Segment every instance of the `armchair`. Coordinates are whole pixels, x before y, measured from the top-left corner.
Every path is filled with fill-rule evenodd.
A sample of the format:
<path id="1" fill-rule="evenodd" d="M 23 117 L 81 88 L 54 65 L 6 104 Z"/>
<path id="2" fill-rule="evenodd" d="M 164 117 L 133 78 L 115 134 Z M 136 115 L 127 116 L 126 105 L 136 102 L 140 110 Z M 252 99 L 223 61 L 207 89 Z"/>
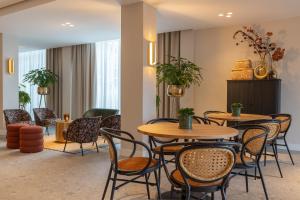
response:
<path id="1" fill-rule="evenodd" d="M 83 149 L 82 144 L 85 143 L 94 143 L 96 144 L 97 152 L 99 152 L 97 142 L 98 136 L 100 129 L 101 117 L 95 117 L 91 118 L 80 118 L 73 121 L 69 126 L 67 130 L 63 132 L 63 134 L 65 141 L 64 152 L 65 152 L 67 144 L 68 141 L 75 142 L 80 144 L 81 151 L 82 157 L 83 155 Z"/>
<path id="2" fill-rule="evenodd" d="M 85 112 L 83 115 L 84 119 L 86 117 L 96 117 L 101 116 L 102 118 L 103 119 L 107 117 L 113 115 L 115 115 L 120 111 L 116 109 L 108 109 L 98 108 L 94 108 L 92 109 L 91 109 Z"/>
<path id="3" fill-rule="evenodd" d="M 33 111 L 36 125 L 38 125 L 46 128 L 46 132 L 49 136 L 49 128 L 50 126 L 54 126 L 57 119 L 57 117 L 55 113 L 51 110 L 47 108 L 34 108 Z"/>
<path id="4" fill-rule="evenodd" d="M 20 109 L 7 109 L 3 111 L 4 113 L 4 114 L 6 125 L 16 123 L 31 123 L 32 121 L 32 119 L 30 115 L 27 111 Z"/>

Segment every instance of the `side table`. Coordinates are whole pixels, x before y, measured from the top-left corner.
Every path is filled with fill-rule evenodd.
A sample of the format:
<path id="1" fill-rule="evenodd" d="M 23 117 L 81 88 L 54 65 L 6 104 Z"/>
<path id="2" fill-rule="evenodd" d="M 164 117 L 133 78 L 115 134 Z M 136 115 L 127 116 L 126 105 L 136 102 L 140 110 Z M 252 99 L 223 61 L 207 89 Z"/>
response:
<path id="1" fill-rule="evenodd" d="M 72 121 L 72 120 L 67 121 L 61 120 L 56 120 L 56 141 L 59 142 L 65 142 L 65 140 L 63 136 L 63 131 L 67 129 L 69 125 Z"/>

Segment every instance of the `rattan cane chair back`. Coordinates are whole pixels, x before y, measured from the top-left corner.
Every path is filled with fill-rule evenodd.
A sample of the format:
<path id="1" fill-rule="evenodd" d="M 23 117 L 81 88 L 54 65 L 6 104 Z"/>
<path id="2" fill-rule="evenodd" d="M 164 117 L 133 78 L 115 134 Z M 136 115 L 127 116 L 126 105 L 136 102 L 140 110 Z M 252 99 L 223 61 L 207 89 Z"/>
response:
<path id="1" fill-rule="evenodd" d="M 271 115 L 273 119 L 279 120 L 280 122 L 281 127 L 280 129 L 280 133 L 286 133 L 288 130 L 291 124 L 291 122 L 292 118 L 290 114 L 278 114 L 274 115 Z"/>
<path id="2" fill-rule="evenodd" d="M 209 119 L 208 115 L 211 114 L 223 114 L 221 113 L 225 114 L 227 112 L 219 111 L 205 111 L 203 114 L 206 119 Z M 220 125 L 223 126 L 225 124 L 225 120 L 212 120 L 215 121 Z"/>
<path id="3" fill-rule="evenodd" d="M 181 169 L 187 177 L 200 182 L 211 182 L 222 179 L 228 175 L 231 171 L 235 163 L 235 154 L 233 150 L 228 148 L 213 147 L 205 146 L 207 147 L 197 146 L 193 147 L 188 147 L 184 149 L 179 153 L 178 158 L 179 169 Z"/>

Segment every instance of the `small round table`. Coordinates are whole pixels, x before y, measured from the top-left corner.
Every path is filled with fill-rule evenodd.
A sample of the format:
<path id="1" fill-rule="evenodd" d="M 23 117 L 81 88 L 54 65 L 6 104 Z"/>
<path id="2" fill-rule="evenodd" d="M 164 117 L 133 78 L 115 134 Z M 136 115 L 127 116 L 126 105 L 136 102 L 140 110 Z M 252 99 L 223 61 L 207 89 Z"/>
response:
<path id="1" fill-rule="evenodd" d="M 269 119 L 273 119 L 271 117 L 266 115 L 250 114 L 242 114 L 238 117 L 236 116 L 232 116 L 232 114 L 230 113 L 212 113 L 207 115 L 208 118 L 218 120 L 224 120 L 232 122 L 241 122 L 257 120 Z"/>
<path id="2" fill-rule="evenodd" d="M 138 132 L 149 136 L 158 137 L 168 138 L 191 139 L 204 139 L 202 140 L 209 139 L 226 139 L 237 136 L 240 132 L 236 129 L 232 128 L 223 126 L 219 126 L 199 124 L 193 124 L 193 128 L 191 130 L 183 129 L 179 129 L 179 123 L 158 123 L 156 124 L 150 124 L 142 125 L 137 128 Z M 166 192 L 160 195 L 162 199 L 182 199 L 182 193 L 177 193 L 173 194 L 173 196 L 171 192 Z M 201 196 L 206 197 L 205 194 L 200 193 Z"/>
<path id="3" fill-rule="evenodd" d="M 63 136 L 63 131 L 67 129 L 69 125 L 72 121 L 72 120 L 67 121 L 61 120 L 56 120 L 56 142 L 65 142 L 65 140 Z"/>

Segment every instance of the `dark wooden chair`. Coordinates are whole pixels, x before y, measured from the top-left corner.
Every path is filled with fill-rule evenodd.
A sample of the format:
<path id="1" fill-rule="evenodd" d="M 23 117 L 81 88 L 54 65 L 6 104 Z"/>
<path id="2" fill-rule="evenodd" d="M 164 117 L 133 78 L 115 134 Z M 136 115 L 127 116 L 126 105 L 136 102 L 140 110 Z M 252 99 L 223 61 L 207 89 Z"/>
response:
<path id="1" fill-rule="evenodd" d="M 216 111 L 208 110 L 210 111 L 206 111 L 203 113 L 204 117 L 204 118 L 209 119 L 208 115 L 211 114 L 217 114 L 222 113 L 220 114 L 225 113 L 227 112 L 220 111 Z M 213 120 L 217 122 L 218 122 L 219 125 L 223 126 L 225 124 L 225 120 Z"/>
<path id="2" fill-rule="evenodd" d="M 274 114 L 270 116 L 272 117 L 272 118 L 280 121 L 281 129 L 280 127 L 280 132 L 277 138 L 277 141 L 283 140 L 284 144 L 280 144 L 276 142 L 276 146 L 284 146 L 287 150 L 291 161 L 294 166 L 294 162 L 289 148 L 288 144 L 286 140 L 286 137 L 290 127 L 292 120 L 292 116 L 289 114 Z"/>
<path id="3" fill-rule="evenodd" d="M 179 189 L 183 193 L 183 197 L 188 200 L 191 198 L 191 192 L 198 192 L 211 193 L 213 200 L 214 198 L 214 192 L 221 191 L 222 199 L 226 200 L 226 187 L 229 187 L 230 174 L 234 166 L 236 158 L 235 154 L 235 150 L 225 143 L 175 143 L 169 144 L 162 145 L 161 150 L 162 152 L 166 148 L 177 145 L 186 146 L 180 150 L 176 156 L 176 167 L 171 173 L 166 164 L 163 165 L 168 179 L 172 185 L 172 193 L 175 192 L 175 189 Z"/>
<path id="4" fill-rule="evenodd" d="M 244 124 L 246 125 L 241 125 L 234 127 L 242 131 L 243 131 L 242 140 L 241 139 L 242 146 L 240 151 L 237 155 L 236 159 L 236 163 L 233 174 L 245 176 L 246 187 L 246 191 L 249 192 L 248 185 L 248 176 L 257 178 L 256 173 L 257 168 L 259 172 L 259 177 L 261 180 L 266 199 L 268 199 L 268 195 L 260 165 L 260 160 L 264 150 L 265 145 L 267 140 L 268 134 L 270 130 L 269 130 L 268 126 L 256 125 L 252 125 Z M 255 169 L 255 175 L 248 174 L 248 170 Z"/>
<path id="5" fill-rule="evenodd" d="M 149 185 L 156 185 L 157 190 L 158 194 L 158 198 L 160 199 L 160 193 L 158 176 L 156 170 L 160 169 L 159 168 L 159 161 L 153 158 L 150 148 L 144 143 L 136 140 L 130 133 L 124 131 L 111 129 L 107 128 L 101 128 L 100 132 L 109 144 L 109 152 L 111 163 L 108 176 L 102 198 L 104 200 L 106 195 L 107 189 L 110 181 L 112 181 L 112 187 L 110 199 L 113 200 L 115 191 L 126 184 L 131 183 L 145 184 L 147 191 L 148 199 L 150 199 Z M 113 139 L 117 139 L 132 145 L 132 153 L 127 157 L 122 159 L 118 158 L 117 145 Z M 148 157 L 135 156 L 136 150 L 138 146 L 147 152 Z M 155 176 L 155 183 L 149 183 L 149 177 L 152 172 Z M 136 180 L 142 177 L 145 177 L 145 181 Z M 118 175 L 124 177 L 128 177 L 128 179 L 118 178 Z M 118 181 L 124 182 L 117 186 L 116 183 Z M 130 179 L 129 177 L 134 177 Z"/>

